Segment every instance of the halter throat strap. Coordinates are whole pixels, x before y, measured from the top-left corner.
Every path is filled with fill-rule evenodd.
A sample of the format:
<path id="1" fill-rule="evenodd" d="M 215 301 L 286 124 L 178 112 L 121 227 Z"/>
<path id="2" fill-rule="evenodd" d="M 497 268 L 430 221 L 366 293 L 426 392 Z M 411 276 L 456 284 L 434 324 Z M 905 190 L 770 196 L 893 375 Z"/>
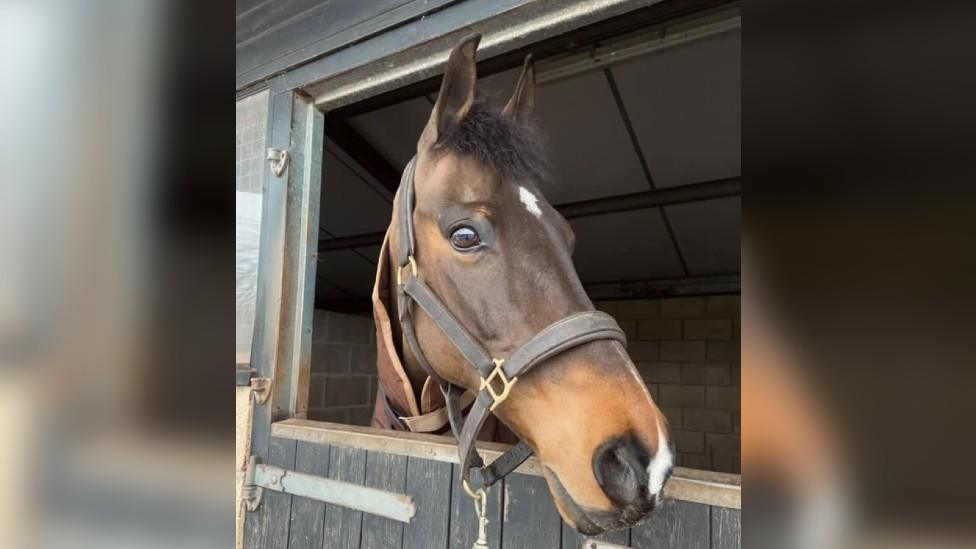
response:
<path id="1" fill-rule="evenodd" d="M 506 399 L 520 376 L 541 362 L 581 345 L 598 340 L 614 340 L 626 345 L 626 337 L 614 319 L 608 314 L 598 311 L 579 312 L 556 321 L 539 332 L 507 358 L 493 358 L 470 334 L 422 280 L 415 257 L 416 243 L 413 217 L 414 209 L 416 156 L 408 164 L 401 178 L 397 214 L 399 234 L 397 282 L 398 317 L 406 341 L 421 367 L 439 384 L 444 395 L 451 427 L 459 445 L 460 479 L 469 493 L 489 486 L 512 471 L 533 454 L 525 441 L 521 441 L 487 467 L 476 451 L 475 442 L 489 414 Z M 462 418 L 460 399 L 464 389 L 448 382 L 435 372 L 422 351 L 414 328 L 412 304 L 417 304 L 448 338 L 470 365 L 476 370 L 481 382 L 475 401 L 466 419 Z"/>

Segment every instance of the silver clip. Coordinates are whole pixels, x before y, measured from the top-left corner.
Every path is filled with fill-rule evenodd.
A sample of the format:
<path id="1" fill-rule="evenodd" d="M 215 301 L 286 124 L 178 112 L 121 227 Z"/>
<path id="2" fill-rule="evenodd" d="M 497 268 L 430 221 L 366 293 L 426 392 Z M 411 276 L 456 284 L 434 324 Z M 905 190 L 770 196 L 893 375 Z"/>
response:
<path id="1" fill-rule="evenodd" d="M 487 538 L 487 528 L 488 524 L 487 513 L 487 497 L 484 489 L 480 489 L 476 492 L 479 497 L 475 498 L 474 502 L 479 523 L 478 528 L 478 537 L 471 549 L 489 549 Z"/>

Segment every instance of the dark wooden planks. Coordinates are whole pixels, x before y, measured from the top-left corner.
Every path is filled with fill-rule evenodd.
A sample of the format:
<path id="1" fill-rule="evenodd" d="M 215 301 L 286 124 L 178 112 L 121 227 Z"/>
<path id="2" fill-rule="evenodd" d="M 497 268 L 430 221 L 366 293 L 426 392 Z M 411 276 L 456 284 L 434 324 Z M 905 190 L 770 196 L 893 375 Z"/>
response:
<path id="1" fill-rule="evenodd" d="M 324 534 L 324 547 L 331 549 L 358 549 L 360 545 L 362 521 L 362 513 L 348 508 L 332 505 L 327 505 L 323 530 Z M 362 485 L 365 477 L 366 451 L 361 449 L 333 447 L 330 454 L 329 478 Z"/>
<path id="2" fill-rule="evenodd" d="M 262 33 L 274 32 L 275 27 L 286 26 L 289 20 L 299 16 L 318 5 L 328 4 L 329 0 L 274 0 L 253 6 L 249 9 L 238 10 L 235 23 L 235 42 L 239 44 L 247 40 L 251 40 Z"/>
<path id="3" fill-rule="evenodd" d="M 244 540 L 244 546 L 250 549 L 287 549 L 292 495 L 265 489 L 263 493 L 261 506 L 256 513 L 249 513 L 245 523 Z M 296 441 L 272 437 L 269 444 L 267 464 L 290 469 L 295 466 L 296 450 Z"/>
<path id="4" fill-rule="evenodd" d="M 626 546 L 630 544 L 630 533 L 629 529 L 616 530 L 595 536 L 588 536 L 580 533 L 573 527 L 563 522 L 562 525 L 562 549 L 580 549 L 584 540 L 592 538 Z"/>
<path id="5" fill-rule="evenodd" d="M 457 2 L 459 0 L 374 0 L 366 3 L 361 0 L 292 0 L 292 5 L 288 11 L 269 14 L 276 3 L 256 9 L 237 18 L 236 59 L 237 90 L 278 72 L 289 69 L 355 42 L 363 40 L 410 20 Z"/>
<path id="6" fill-rule="evenodd" d="M 293 496 L 289 533 L 288 549 L 321 549 L 323 545 L 323 532 L 325 512 L 325 504 L 319 501 L 297 496 Z M 331 447 L 327 445 L 299 442 L 297 447 L 295 471 L 325 477 L 329 474 L 330 452 Z"/>
<path id="7" fill-rule="evenodd" d="M 407 457 L 368 451 L 366 459 L 365 485 L 371 487 L 403 494 L 406 490 Z M 403 523 L 398 521 L 364 512 L 362 519 L 362 535 L 361 548 L 366 549 L 399 549 L 402 543 L 403 533 Z"/>
<path id="8" fill-rule="evenodd" d="M 520 548 L 539 548 L 560 547 L 561 522 L 544 478 L 519 474 L 511 474 L 505 480 L 505 498 L 503 514 L 502 538 L 504 547 L 513 549 Z"/>
<path id="9" fill-rule="evenodd" d="M 667 547 L 678 549 L 709 549 L 709 529 L 710 525 L 708 505 L 693 503 L 670 499 L 665 499 L 660 509 L 656 510 L 645 522 L 631 529 L 631 544 L 634 549 Z"/>
<path id="10" fill-rule="evenodd" d="M 711 549 L 738 549 L 741 545 L 741 511 L 737 509 L 733 509 L 720 507 L 711 507 Z"/>
<path id="11" fill-rule="evenodd" d="M 452 465 L 451 484 L 450 549 L 470 549 L 477 537 L 478 525 L 473 499 L 466 494 L 461 486 L 459 479 L 459 465 Z M 487 528 L 489 545 L 492 549 L 499 549 L 501 545 L 501 536 L 502 532 L 501 513 L 502 494 L 504 490 L 504 484 L 508 482 L 509 477 L 499 482 L 487 492 L 488 497 L 487 512 L 489 523 Z"/>
<path id="12" fill-rule="evenodd" d="M 416 508 L 416 514 L 410 523 L 404 526 L 403 549 L 418 549 L 447 548 L 451 510 L 452 465 L 448 463 L 420 459 L 410 457 L 407 464 L 407 484 L 406 493 L 413 498 Z"/>

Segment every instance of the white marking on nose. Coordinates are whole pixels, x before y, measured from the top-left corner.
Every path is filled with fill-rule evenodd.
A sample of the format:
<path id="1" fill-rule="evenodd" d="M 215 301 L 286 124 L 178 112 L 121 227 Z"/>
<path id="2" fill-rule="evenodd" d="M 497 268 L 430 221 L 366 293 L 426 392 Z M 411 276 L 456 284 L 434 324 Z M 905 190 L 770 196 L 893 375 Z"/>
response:
<path id="1" fill-rule="evenodd" d="M 665 436 L 663 427 L 658 423 L 658 443 L 657 452 L 648 466 L 647 470 L 649 482 L 648 487 L 650 495 L 653 496 L 660 492 L 666 479 L 665 476 L 673 464 L 673 456 Z"/>
<path id="2" fill-rule="evenodd" d="M 542 212 L 538 204 L 538 198 L 533 193 L 523 186 L 519 186 L 519 199 L 525 206 L 528 211 L 538 218 L 541 218 Z"/>

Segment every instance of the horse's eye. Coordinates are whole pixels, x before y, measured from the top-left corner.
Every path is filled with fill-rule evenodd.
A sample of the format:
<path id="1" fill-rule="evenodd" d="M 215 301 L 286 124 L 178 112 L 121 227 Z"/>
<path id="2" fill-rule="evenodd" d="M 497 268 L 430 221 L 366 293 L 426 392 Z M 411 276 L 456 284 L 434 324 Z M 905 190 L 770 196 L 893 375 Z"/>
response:
<path id="1" fill-rule="evenodd" d="M 471 249 L 477 246 L 481 243 L 480 235 L 473 229 L 467 226 L 463 226 L 456 229 L 450 236 L 450 241 L 455 248 L 462 251 Z"/>

